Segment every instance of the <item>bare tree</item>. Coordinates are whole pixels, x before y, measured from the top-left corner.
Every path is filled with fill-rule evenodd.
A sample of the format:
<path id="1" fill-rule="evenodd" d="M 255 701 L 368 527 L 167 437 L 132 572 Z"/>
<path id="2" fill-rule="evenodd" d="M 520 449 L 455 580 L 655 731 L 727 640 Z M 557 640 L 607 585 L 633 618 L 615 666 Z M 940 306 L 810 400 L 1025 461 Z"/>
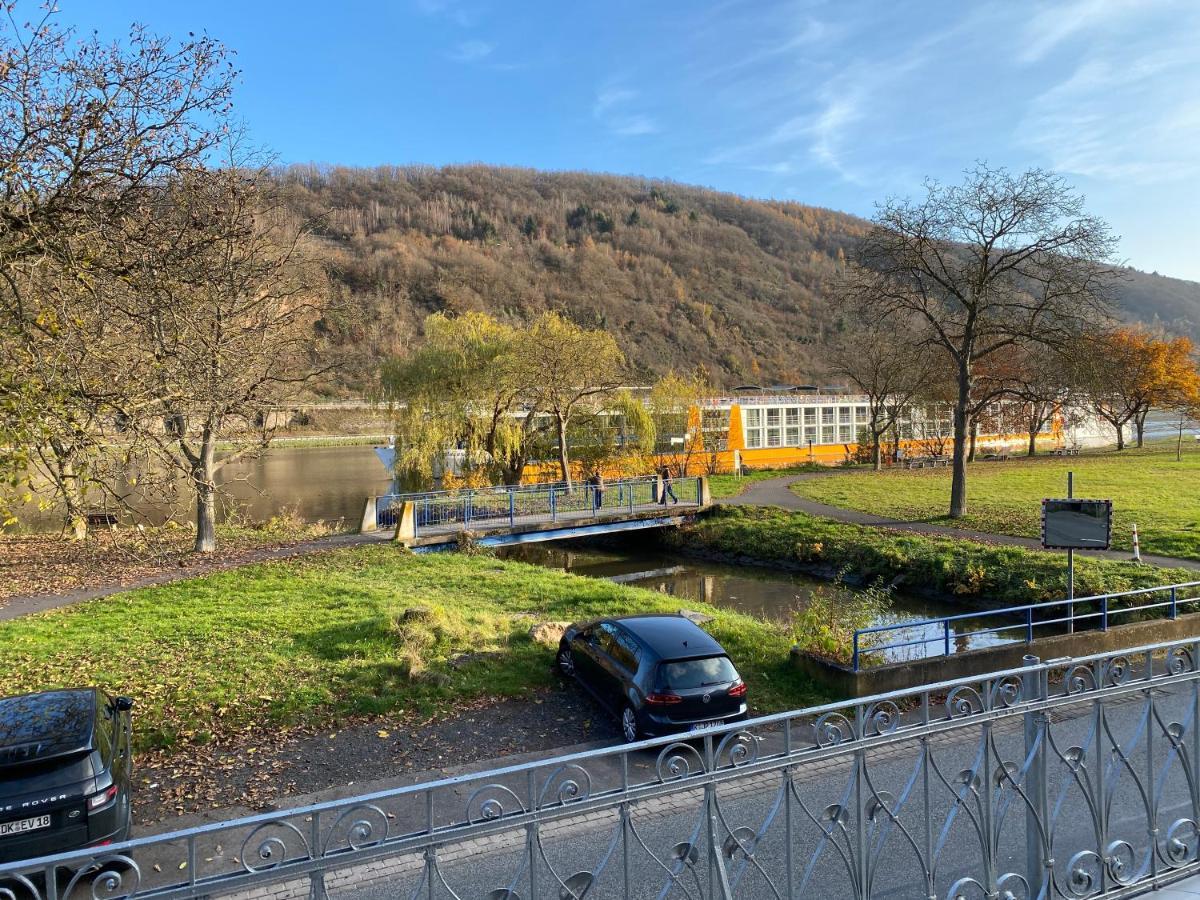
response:
<path id="1" fill-rule="evenodd" d="M 119 336 L 106 331 L 105 282 L 113 274 L 110 251 L 114 225 L 140 207 L 165 179 L 204 156 L 217 139 L 236 77 L 223 46 L 207 37 L 191 38 L 177 45 L 135 27 L 125 43 L 106 44 L 94 35 L 78 39 L 71 30 L 60 26 L 52 3 L 30 23 L 22 24 L 19 4 L 5 3 L 0 13 L 0 225 L 0 421 L 0 461 L 12 480 L 31 459 L 41 462 L 65 507 L 69 534 L 83 534 L 82 498 L 86 484 L 103 484 L 96 476 L 98 424 L 108 420 L 112 400 L 128 383 L 114 376 L 123 350 Z"/>
<path id="2" fill-rule="evenodd" d="M 1004 376 L 1002 380 L 1004 397 L 1013 399 L 1021 404 L 1021 416 L 1028 439 L 1028 456 L 1037 455 L 1037 438 L 1062 409 L 1070 393 L 1069 365 L 1062 349 L 1044 344 L 1032 344 L 1014 349 L 1006 360 Z"/>
<path id="3" fill-rule="evenodd" d="M 976 367 L 994 354 L 1029 342 L 1060 343 L 1103 309 L 1104 288 L 1113 271 L 1108 265 L 1115 243 L 1103 221 L 1085 213 L 1082 199 L 1058 176 L 1036 169 L 1016 175 L 980 164 L 968 172 L 962 185 L 947 186 L 930 180 L 922 201 L 891 200 L 880 206 L 872 229 L 859 247 L 857 261 L 863 272 L 858 303 L 880 324 L 913 317 L 921 323 L 927 344 L 944 354 L 955 375 L 953 473 L 949 515 L 957 519 L 967 512 L 967 444 L 973 407 L 977 401 Z"/>
<path id="4" fill-rule="evenodd" d="M 872 465 L 876 472 L 882 468 L 882 444 L 885 435 L 897 425 L 901 417 L 926 387 L 933 368 L 929 355 L 920 344 L 918 336 L 902 326 L 885 328 L 868 324 L 846 331 L 834 350 L 834 360 L 829 367 L 830 374 L 843 378 L 853 384 L 867 397 L 869 418 L 866 430 L 870 441 Z M 855 315 L 855 320 L 864 321 L 860 315 Z"/>
<path id="5" fill-rule="evenodd" d="M 545 314 L 534 323 L 529 332 L 525 351 L 531 368 L 535 405 L 549 413 L 555 424 L 561 478 L 570 490 L 572 482 L 568 443 L 568 432 L 573 418 L 586 404 L 595 404 L 614 394 L 619 386 L 625 367 L 625 359 L 612 336 L 605 331 L 586 329 L 552 312 Z"/>
<path id="6" fill-rule="evenodd" d="M 145 346 L 136 375 L 144 388 L 127 415 L 155 445 L 163 462 L 181 474 L 194 504 L 196 517 L 195 551 L 214 551 L 217 474 L 223 466 L 266 447 L 273 434 L 272 415 L 322 370 L 315 362 L 313 322 L 318 312 L 317 275 L 305 261 L 302 229 L 277 207 L 263 187 L 264 173 L 230 168 L 193 171 L 162 193 L 160 203 L 150 211 L 158 225 L 158 240 L 132 248 L 128 259 L 129 291 L 120 302 L 124 320 Z M 226 445 L 218 459 L 218 444 Z"/>

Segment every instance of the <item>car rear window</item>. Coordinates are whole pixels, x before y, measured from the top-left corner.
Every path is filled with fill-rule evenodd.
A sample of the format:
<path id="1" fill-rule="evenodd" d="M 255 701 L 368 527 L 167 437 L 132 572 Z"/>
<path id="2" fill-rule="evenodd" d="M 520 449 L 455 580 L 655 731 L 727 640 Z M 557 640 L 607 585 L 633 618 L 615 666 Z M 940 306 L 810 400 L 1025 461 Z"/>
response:
<path id="1" fill-rule="evenodd" d="M 661 663 L 659 667 L 659 683 L 662 688 L 678 690 L 696 688 L 728 683 L 738 678 L 738 673 L 729 658 L 725 656 L 712 657 Z"/>
<path id="2" fill-rule="evenodd" d="M 87 751 L 51 760 L 34 762 L 24 765 L 6 767 L 0 780 L 0 809 L 4 806 L 4 800 L 26 794 L 76 787 L 82 782 L 95 778 L 99 773 L 94 765 L 96 755 Z"/>

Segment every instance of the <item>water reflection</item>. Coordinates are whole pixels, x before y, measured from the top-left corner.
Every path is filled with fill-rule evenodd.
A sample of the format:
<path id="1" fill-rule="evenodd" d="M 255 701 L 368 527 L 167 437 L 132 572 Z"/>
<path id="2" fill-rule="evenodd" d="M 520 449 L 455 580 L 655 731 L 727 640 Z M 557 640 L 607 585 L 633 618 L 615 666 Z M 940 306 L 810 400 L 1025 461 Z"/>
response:
<path id="1" fill-rule="evenodd" d="M 331 446 L 327 447 L 273 447 L 259 457 L 240 460 L 221 469 L 217 477 L 224 494 L 222 509 L 224 518 L 239 516 L 253 522 L 265 521 L 285 510 L 293 510 L 305 522 L 344 520 L 352 524 L 358 522 L 366 495 L 384 493 L 389 489 L 390 477 L 370 446 Z M 172 517 L 189 521 L 194 513 L 182 503 L 173 508 L 162 503 L 130 501 L 144 521 L 159 525 Z M 54 510 L 40 510 L 32 503 L 19 510 L 18 518 L 23 526 L 38 529 L 55 529 L 61 526 L 61 514 Z"/>
<path id="2" fill-rule="evenodd" d="M 701 602 L 740 611 L 768 621 L 786 621 L 818 589 L 830 591 L 830 583 L 803 575 L 767 568 L 727 565 L 678 556 L 644 545 L 644 539 L 632 538 L 617 547 L 599 547 L 573 542 L 522 545 L 501 551 L 504 557 L 588 577 L 600 578 L 658 591 L 680 598 L 682 608 L 688 602 Z M 887 636 L 887 643 L 915 643 L 911 646 L 891 649 L 872 654 L 872 660 L 896 662 L 943 654 L 945 633 L 941 625 L 912 626 Z M 891 611 L 875 624 L 894 624 L 963 613 L 963 607 L 896 591 Z M 951 653 L 1023 639 L 1015 630 L 998 634 L 978 634 L 979 629 L 1000 624 L 995 621 L 971 617 L 951 623 Z"/>

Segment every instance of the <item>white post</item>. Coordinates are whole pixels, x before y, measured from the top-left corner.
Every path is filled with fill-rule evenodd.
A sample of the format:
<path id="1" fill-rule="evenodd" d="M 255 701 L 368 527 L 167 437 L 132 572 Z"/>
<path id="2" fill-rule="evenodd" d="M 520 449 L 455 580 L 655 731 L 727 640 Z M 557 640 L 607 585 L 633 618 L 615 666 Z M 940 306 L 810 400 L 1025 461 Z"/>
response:
<path id="1" fill-rule="evenodd" d="M 1141 563 L 1140 547 L 1138 532 L 1136 522 L 1133 525 L 1133 552 L 1132 561 Z"/>

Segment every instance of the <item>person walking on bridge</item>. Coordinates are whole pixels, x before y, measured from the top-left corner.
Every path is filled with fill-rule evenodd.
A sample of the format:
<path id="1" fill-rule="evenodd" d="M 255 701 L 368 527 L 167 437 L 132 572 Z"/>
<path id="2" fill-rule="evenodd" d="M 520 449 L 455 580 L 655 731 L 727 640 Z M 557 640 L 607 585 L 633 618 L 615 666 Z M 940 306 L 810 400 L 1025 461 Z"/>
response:
<path id="1" fill-rule="evenodd" d="M 664 465 L 661 470 L 660 474 L 661 478 L 661 486 L 660 501 L 661 505 L 666 505 L 668 495 L 670 496 L 674 504 L 679 503 L 678 499 L 673 490 L 673 485 L 671 472 L 669 466 Z"/>
<path id="2" fill-rule="evenodd" d="M 603 504 L 603 496 L 605 488 L 605 484 L 603 476 L 599 469 L 588 479 L 593 489 L 593 509 L 594 513 L 599 512 Z"/>

